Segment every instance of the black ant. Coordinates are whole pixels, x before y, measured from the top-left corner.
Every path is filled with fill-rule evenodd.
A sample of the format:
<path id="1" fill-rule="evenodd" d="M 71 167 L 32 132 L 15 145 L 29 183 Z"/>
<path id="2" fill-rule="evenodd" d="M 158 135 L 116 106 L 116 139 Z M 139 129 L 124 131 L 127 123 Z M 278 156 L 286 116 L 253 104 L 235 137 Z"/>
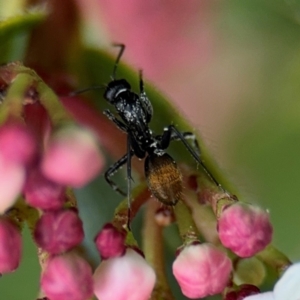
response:
<path id="1" fill-rule="evenodd" d="M 111 166 L 105 173 L 105 178 L 109 185 L 116 191 L 123 196 L 127 196 L 128 201 L 128 222 L 130 222 L 131 186 L 131 158 L 135 156 L 140 159 L 145 159 L 145 174 L 150 191 L 159 201 L 168 206 L 175 206 L 178 201 L 182 198 L 182 175 L 176 163 L 173 159 L 166 151 L 171 141 L 181 141 L 193 157 L 198 164 L 200 164 L 210 179 L 219 187 L 222 187 L 206 167 L 200 158 L 200 150 L 199 145 L 194 134 L 190 132 L 180 132 L 174 125 L 170 125 L 164 129 L 162 135 L 154 135 L 148 125 L 153 115 L 153 108 L 151 103 L 145 92 L 142 71 L 139 72 L 139 94 L 132 91 L 130 85 L 126 79 L 116 79 L 116 73 L 119 62 L 125 49 L 125 44 L 115 44 L 120 50 L 115 62 L 111 79 L 112 79 L 105 88 L 104 97 L 115 108 L 117 115 L 113 114 L 108 108 L 103 112 L 119 129 L 127 134 L 127 153 Z M 127 164 L 127 195 L 111 180 L 112 175 L 125 164 Z M 192 145 L 189 144 L 187 140 L 192 140 Z M 92 87 L 91 89 L 96 89 L 100 87 Z M 81 92 L 88 90 L 88 89 L 80 91 Z"/>

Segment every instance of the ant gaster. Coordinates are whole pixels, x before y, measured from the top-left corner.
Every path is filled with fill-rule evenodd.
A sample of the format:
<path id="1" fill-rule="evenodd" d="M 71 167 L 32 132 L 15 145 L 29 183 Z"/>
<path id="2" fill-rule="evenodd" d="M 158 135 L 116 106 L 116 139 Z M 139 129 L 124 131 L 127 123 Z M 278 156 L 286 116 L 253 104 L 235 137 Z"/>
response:
<path id="1" fill-rule="evenodd" d="M 125 197 L 126 195 L 111 179 L 112 175 L 125 164 L 127 164 L 127 180 L 128 214 L 130 214 L 131 179 L 131 158 L 135 156 L 140 159 L 144 159 L 146 157 L 144 166 L 146 179 L 151 193 L 161 202 L 166 205 L 173 206 L 182 198 L 182 175 L 176 163 L 173 159 L 166 151 L 171 141 L 181 141 L 193 157 L 198 164 L 200 164 L 211 180 L 219 187 L 221 187 L 218 182 L 208 170 L 200 158 L 200 151 L 199 146 L 194 134 L 190 132 L 180 132 L 174 125 L 170 125 L 164 129 L 162 135 L 154 135 L 149 127 L 149 123 L 153 115 L 153 107 L 145 92 L 141 70 L 139 73 L 139 94 L 132 91 L 130 85 L 126 79 L 116 79 L 116 70 L 121 57 L 125 49 L 125 45 L 121 44 L 117 44 L 114 46 L 121 47 L 115 63 L 111 80 L 106 87 L 104 98 L 115 107 L 116 115 L 106 108 L 103 113 L 121 130 L 127 134 L 127 153 L 109 168 L 105 174 L 105 178 L 112 188 Z M 191 144 L 186 140 L 191 140 Z"/>

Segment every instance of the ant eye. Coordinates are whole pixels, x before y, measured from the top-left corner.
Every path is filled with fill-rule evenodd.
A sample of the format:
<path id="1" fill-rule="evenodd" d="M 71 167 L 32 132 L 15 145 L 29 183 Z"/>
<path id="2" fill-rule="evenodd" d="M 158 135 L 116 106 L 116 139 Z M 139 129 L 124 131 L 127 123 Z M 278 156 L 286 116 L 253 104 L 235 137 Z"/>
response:
<path id="1" fill-rule="evenodd" d="M 146 158 L 145 165 L 145 173 L 149 189 L 154 196 L 161 202 L 167 205 L 174 205 L 181 199 L 182 193 L 182 175 L 177 166 L 176 162 L 166 153 L 161 156 L 155 155 L 150 155 Z"/>
<path id="2" fill-rule="evenodd" d="M 116 90 L 112 88 L 109 85 L 105 91 L 104 96 L 105 100 L 106 98 L 112 105 L 114 102 L 115 98 Z"/>

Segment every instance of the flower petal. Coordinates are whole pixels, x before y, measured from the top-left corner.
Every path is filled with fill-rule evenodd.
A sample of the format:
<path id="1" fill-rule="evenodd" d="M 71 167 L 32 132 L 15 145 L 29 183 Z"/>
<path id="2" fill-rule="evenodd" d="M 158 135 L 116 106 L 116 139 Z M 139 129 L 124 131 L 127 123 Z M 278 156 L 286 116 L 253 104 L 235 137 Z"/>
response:
<path id="1" fill-rule="evenodd" d="M 276 284 L 274 288 L 274 295 L 276 300 L 299 300 L 300 298 L 300 262 L 289 267 L 285 272 L 282 277 Z"/>
<path id="2" fill-rule="evenodd" d="M 156 277 L 154 271 L 147 263 L 144 258 L 132 249 L 127 249 L 126 254 L 120 257 L 115 257 L 102 261 L 101 263 L 94 273 L 94 292 L 98 299 L 109 300 L 145 300 L 149 299 L 155 283 Z"/>
<path id="3" fill-rule="evenodd" d="M 268 292 L 264 293 L 255 295 L 249 296 L 243 299 L 244 300 L 275 300 L 273 292 Z M 283 300 L 287 300 L 284 298 L 280 299 Z"/>

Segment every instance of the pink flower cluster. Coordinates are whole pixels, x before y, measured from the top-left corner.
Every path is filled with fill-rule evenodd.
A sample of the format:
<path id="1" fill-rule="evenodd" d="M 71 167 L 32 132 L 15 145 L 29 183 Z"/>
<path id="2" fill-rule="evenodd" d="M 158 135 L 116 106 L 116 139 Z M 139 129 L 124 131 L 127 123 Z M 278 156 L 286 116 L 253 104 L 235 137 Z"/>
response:
<path id="1" fill-rule="evenodd" d="M 119 231 L 108 223 L 95 238 L 96 245 L 103 260 L 93 275 L 89 264 L 71 250 L 83 240 L 84 234 L 81 221 L 76 210 L 64 208 L 66 186 L 79 187 L 85 184 L 97 174 L 103 165 L 103 161 L 99 152 L 96 139 L 89 130 L 73 125 L 67 125 L 55 130 L 48 137 L 43 135 L 43 140 L 39 140 L 29 127 L 19 122 L 8 122 L 0 128 L 0 167 L 5 175 L 0 182 L 3 186 L 2 190 L 1 210 L 2 214 L 13 205 L 17 197 L 22 191 L 28 204 L 44 211 L 36 225 L 34 238 L 38 246 L 51 255 L 41 279 L 41 286 L 48 297 L 55 300 L 68 299 L 83 300 L 88 298 L 94 293 L 100 299 L 148 299 L 154 287 L 156 277 L 153 270 L 139 253 L 132 249 L 125 247 L 125 233 Z M 173 265 L 173 273 L 179 284 L 184 295 L 192 299 L 221 293 L 228 283 L 232 269 L 231 261 L 224 252 L 209 244 L 191 244 L 182 248 Z M 272 230 L 267 213 L 255 207 L 238 203 L 224 209 L 218 221 L 219 236 L 223 245 L 242 257 L 249 257 L 263 249 L 271 240 Z M 0 240 L 7 240 L 0 252 L 0 257 L 7 263 L 0 266 L 0 272 L 5 273 L 16 269 L 20 261 L 21 245 L 19 231 L 7 219 L 1 219 Z M 8 251 L 11 247 L 10 242 L 14 244 L 15 252 Z M 112 291 L 111 286 L 119 287 Z"/>
<path id="2" fill-rule="evenodd" d="M 155 283 L 156 277 L 154 271 L 147 263 L 141 254 L 132 249 L 125 247 L 125 236 L 123 232 L 119 232 L 112 224 L 106 224 L 95 239 L 96 246 L 102 258 L 105 257 L 93 274 L 90 267 L 86 261 L 71 251 L 52 256 L 48 261 L 44 272 L 41 279 L 41 286 L 46 295 L 52 300 L 63 300 L 67 299 L 84 300 L 88 300 L 94 293 L 98 299 L 115 300 L 115 299 L 130 300 L 147 300 L 151 295 Z M 58 240 L 61 240 L 62 247 L 64 247 L 66 237 L 64 232 Z M 61 219 L 59 228 L 65 227 L 64 220 L 65 216 L 58 216 Z M 48 216 L 45 224 L 58 217 L 53 216 Z M 53 239 L 55 232 L 53 235 L 49 240 Z"/>
<path id="3" fill-rule="evenodd" d="M 82 224 L 76 209 L 64 208 L 66 197 L 65 192 L 67 186 L 74 187 L 80 187 L 86 184 L 99 173 L 103 165 L 103 160 L 96 137 L 89 129 L 70 123 L 54 129 L 49 124 L 45 127 L 37 128 L 32 126 L 32 120 L 25 117 L 23 121 L 15 119 L 8 119 L 0 128 L 0 215 L 0 274 L 14 271 L 20 263 L 22 246 L 20 230 L 9 218 L 9 210 L 15 203 L 19 195 L 23 194 L 27 204 L 41 211 L 41 216 L 36 224 L 34 232 L 34 239 L 38 246 L 50 255 L 41 279 L 41 285 L 47 297 L 54 300 L 67 299 L 83 300 L 93 296 L 93 281 L 91 268 L 87 262 L 71 251 L 76 246 L 83 240 L 84 234 Z"/>
<path id="4" fill-rule="evenodd" d="M 19 195 L 23 194 L 26 203 L 40 212 L 40 217 L 35 226 L 33 237 L 38 247 L 49 255 L 41 277 L 41 287 L 47 298 L 54 300 L 72 299 L 77 300 L 87 300 L 95 294 L 98 299 L 146 300 L 150 298 L 156 283 L 156 275 L 152 267 L 147 263 L 140 250 L 127 243 L 128 232 L 107 223 L 95 238 L 95 243 L 101 257 L 102 261 L 93 274 L 90 264 L 73 250 L 84 238 L 83 225 L 76 209 L 65 206 L 67 187 L 82 187 L 96 176 L 103 166 L 104 162 L 98 147 L 97 140 L 92 132 L 88 129 L 69 122 L 64 123 L 53 129 L 49 121 L 37 128 L 35 120 L 26 116 L 22 122 L 14 119 L 5 122 L 0 128 L 0 196 L 0 274 L 10 272 L 18 267 L 21 257 L 21 238 L 19 230 L 5 215 L 14 204 Z M 173 264 L 173 274 L 185 296 L 191 299 L 201 298 L 222 293 L 231 286 L 233 268 L 231 260 L 222 248 L 209 243 L 191 242 L 187 239 L 183 243 Z M 254 206 L 235 202 L 224 206 L 217 218 L 218 232 L 221 244 L 240 257 L 250 257 L 262 250 L 270 243 L 272 236 L 272 229 L 267 212 Z M 247 296 L 256 293 L 255 287 L 244 286 L 239 290 L 230 291 L 226 296 L 230 300 L 242 299 Z M 158 226 L 168 226 L 173 220 L 173 214 L 162 208 L 155 215 Z"/>
<path id="5" fill-rule="evenodd" d="M 224 291 L 232 285 L 232 275 L 233 269 L 231 261 L 227 254 L 211 244 L 192 243 L 183 247 L 173 264 L 173 273 L 177 281 L 181 288 L 182 293 L 189 298 L 195 299 L 226 292 Z M 238 202 L 235 200 L 229 205 L 225 205 L 222 210 L 217 221 L 217 226 L 220 242 L 238 256 L 243 258 L 253 256 L 264 249 L 271 241 L 273 232 L 268 213 L 260 208 L 255 206 Z M 227 296 L 226 300 L 241 300 L 247 296 L 259 293 L 259 289 L 255 286 L 245 284 L 232 290 Z"/>
<path id="6" fill-rule="evenodd" d="M 124 232 L 120 232 L 111 224 L 106 224 L 96 237 L 95 240 L 98 251 L 102 258 L 104 258 L 94 273 L 94 292 L 98 299 L 103 299 L 112 300 L 116 299 L 129 300 L 146 300 L 150 298 L 156 279 L 155 271 L 148 265 L 142 254 L 133 249 L 125 247 L 125 237 Z"/>
<path id="7" fill-rule="evenodd" d="M 66 125 L 52 131 L 49 138 L 45 135 L 39 139 L 31 127 L 23 123 L 15 120 L 11 120 L 0 126 L 0 169 L 1 173 L 0 184 L 1 191 L 0 212 L 2 214 L 6 212 L 15 202 L 18 196 L 23 190 L 25 198 L 29 205 L 46 210 L 51 209 L 57 209 L 62 207 L 65 199 L 64 194 L 65 186 L 80 187 L 86 184 L 98 174 L 103 165 L 103 159 L 98 147 L 97 140 L 91 131 L 85 128 L 74 125 Z"/>

